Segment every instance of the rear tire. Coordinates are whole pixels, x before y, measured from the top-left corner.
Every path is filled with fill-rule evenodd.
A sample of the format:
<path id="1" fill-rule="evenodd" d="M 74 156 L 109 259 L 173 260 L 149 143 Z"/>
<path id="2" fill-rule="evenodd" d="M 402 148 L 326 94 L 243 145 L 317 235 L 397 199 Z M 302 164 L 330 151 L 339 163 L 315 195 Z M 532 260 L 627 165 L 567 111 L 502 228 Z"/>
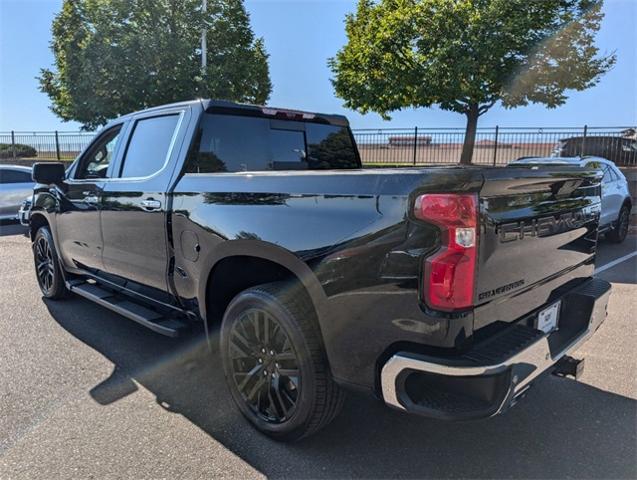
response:
<path id="1" fill-rule="evenodd" d="M 44 297 L 50 299 L 55 300 L 63 298 L 67 295 L 68 291 L 65 284 L 64 279 L 52 236 L 48 226 L 42 226 L 37 230 L 32 246 L 33 250 L 36 275 L 40 289 Z"/>
<path id="2" fill-rule="evenodd" d="M 316 317 L 311 301 L 303 289 L 296 284 L 277 282 L 254 287 L 243 291 L 234 298 L 225 312 L 221 328 L 221 353 L 226 380 L 234 401 L 241 412 L 259 431 L 277 440 L 292 441 L 311 435 L 327 425 L 339 412 L 343 404 L 343 392 L 332 379 Z"/>
<path id="3" fill-rule="evenodd" d="M 630 216 L 630 209 L 626 204 L 621 208 L 615 227 L 611 229 L 607 236 L 609 240 L 615 243 L 622 243 L 626 238 L 629 226 Z"/>

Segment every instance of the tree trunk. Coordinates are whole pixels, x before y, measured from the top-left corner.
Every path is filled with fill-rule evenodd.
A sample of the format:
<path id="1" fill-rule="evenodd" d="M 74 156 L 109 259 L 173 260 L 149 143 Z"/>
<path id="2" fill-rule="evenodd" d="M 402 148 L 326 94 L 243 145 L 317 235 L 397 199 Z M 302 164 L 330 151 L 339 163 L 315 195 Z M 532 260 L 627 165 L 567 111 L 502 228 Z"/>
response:
<path id="1" fill-rule="evenodd" d="M 479 112 L 479 108 L 478 104 L 470 104 L 469 109 L 466 113 L 467 118 L 467 122 L 463 147 L 460 162 L 461 164 L 466 165 L 471 164 L 475 142 Z"/>

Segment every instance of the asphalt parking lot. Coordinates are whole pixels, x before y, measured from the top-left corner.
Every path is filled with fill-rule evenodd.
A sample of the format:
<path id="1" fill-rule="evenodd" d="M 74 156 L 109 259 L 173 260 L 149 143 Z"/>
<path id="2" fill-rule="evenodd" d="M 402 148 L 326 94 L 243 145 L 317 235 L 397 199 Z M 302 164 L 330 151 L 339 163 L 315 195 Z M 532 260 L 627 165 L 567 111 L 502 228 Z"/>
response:
<path id="1" fill-rule="evenodd" d="M 29 242 L 15 225 L 0 225 L 0 478 L 222 478 L 344 478 L 418 477 L 437 478 L 637 478 L 637 255 L 605 268 L 611 262 L 637 251 L 637 236 L 618 246 L 602 242 L 598 259 L 599 276 L 613 282 L 608 320 L 578 354 L 586 357 L 586 370 L 581 381 L 549 377 L 532 389 L 526 399 L 502 417 L 470 423 L 442 423 L 391 411 L 375 400 L 350 396 L 342 413 L 324 432 L 293 446 L 274 442 L 253 431 L 235 410 L 226 391 L 216 352 L 209 353 L 198 339 L 174 340 L 160 336 L 77 296 L 61 302 L 42 301 L 33 270 Z"/>

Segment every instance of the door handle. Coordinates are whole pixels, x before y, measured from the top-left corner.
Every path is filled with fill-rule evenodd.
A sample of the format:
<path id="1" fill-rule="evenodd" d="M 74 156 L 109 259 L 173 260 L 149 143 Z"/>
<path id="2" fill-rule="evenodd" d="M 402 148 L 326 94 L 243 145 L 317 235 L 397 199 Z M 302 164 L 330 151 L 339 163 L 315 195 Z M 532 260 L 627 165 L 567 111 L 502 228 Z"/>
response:
<path id="1" fill-rule="evenodd" d="M 161 208 L 161 202 L 157 200 L 149 199 L 150 200 L 145 200 L 141 201 L 141 205 L 144 210 L 150 211 L 157 210 Z"/>
<path id="2" fill-rule="evenodd" d="M 98 196 L 87 196 L 83 199 L 87 203 L 98 203 L 99 199 Z"/>

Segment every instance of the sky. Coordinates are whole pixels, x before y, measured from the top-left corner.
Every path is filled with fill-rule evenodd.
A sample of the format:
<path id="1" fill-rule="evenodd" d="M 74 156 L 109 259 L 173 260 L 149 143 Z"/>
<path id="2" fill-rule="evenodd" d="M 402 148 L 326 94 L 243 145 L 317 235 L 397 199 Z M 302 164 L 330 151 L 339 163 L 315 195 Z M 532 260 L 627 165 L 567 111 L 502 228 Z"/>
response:
<path id="1" fill-rule="evenodd" d="M 343 101 L 335 96 L 330 80 L 331 74 L 326 62 L 345 44 L 344 19 L 346 14 L 354 9 L 356 2 L 347 0 L 246 0 L 246 5 L 255 34 L 264 38 L 267 51 L 270 55 L 270 74 L 274 89 L 268 103 L 274 106 L 347 115 L 353 128 L 410 128 L 414 126 L 432 128 L 465 127 L 465 116 L 435 108 L 410 109 L 393 113 L 391 121 L 384 121 L 376 114 L 361 115 L 343 107 Z M 553 110 L 537 105 L 508 110 L 497 105 L 480 118 L 480 126 L 554 127 L 597 126 L 627 126 L 637 124 L 637 0 L 606 0 L 604 7 L 605 18 L 597 38 L 597 45 L 602 53 L 616 52 L 618 58 L 616 66 L 603 77 L 597 86 L 582 92 L 571 92 L 565 105 Z M 52 66 L 53 56 L 49 47 L 52 20 L 61 7 L 62 0 L 0 0 L 0 131 L 78 130 L 80 125 L 73 122 L 63 122 L 50 111 L 48 97 L 39 91 L 36 78 L 41 68 Z"/>

